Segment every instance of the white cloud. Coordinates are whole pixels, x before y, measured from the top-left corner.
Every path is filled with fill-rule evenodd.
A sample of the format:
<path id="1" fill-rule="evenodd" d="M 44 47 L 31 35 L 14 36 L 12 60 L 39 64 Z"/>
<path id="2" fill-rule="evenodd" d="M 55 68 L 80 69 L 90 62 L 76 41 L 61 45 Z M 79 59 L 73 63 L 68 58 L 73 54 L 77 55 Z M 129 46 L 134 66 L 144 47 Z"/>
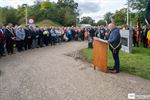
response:
<path id="1" fill-rule="evenodd" d="M 33 5 L 34 0 L 0 0 L 0 6 L 2 7 L 7 6 L 11 6 L 17 8 L 18 5 L 26 4 L 31 5 Z"/>
<path id="2" fill-rule="evenodd" d="M 87 16 L 89 16 L 95 19 L 96 20 L 102 19 L 104 14 L 108 12 L 113 12 L 113 13 L 117 10 L 121 9 L 122 8 L 127 6 L 125 5 L 127 1 L 128 0 L 93 0 L 92 2 L 98 6 L 99 6 L 99 8 L 98 7 L 96 8 L 94 9 L 100 9 L 95 12 L 91 9 L 91 11 L 92 12 L 89 11 L 89 13 L 85 12 L 84 14 L 84 11 L 81 11 L 82 13 L 81 12 L 80 17 Z M 76 0 L 79 2 L 79 6 L 80 4 L 80 2 L 90 2 L 86 0 Z M 78 7 L 80 8 L 82 7 Z M 90 10 L 90 9 L 87 9 L 89 10 Z M 85 6 L 86 8 L 86 5 Z"/>

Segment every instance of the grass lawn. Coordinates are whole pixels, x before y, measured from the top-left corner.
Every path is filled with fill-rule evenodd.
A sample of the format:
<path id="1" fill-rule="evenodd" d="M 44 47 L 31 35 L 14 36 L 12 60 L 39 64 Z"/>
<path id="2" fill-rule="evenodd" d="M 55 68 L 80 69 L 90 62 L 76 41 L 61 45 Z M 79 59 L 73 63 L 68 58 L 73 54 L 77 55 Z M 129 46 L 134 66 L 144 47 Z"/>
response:
<path id="1" fill-rule="evenodd" d="M 55 27 L 61 26 L 61 25 L 57 23 L 50 20 L 45 20 L 35 23 L 37 26 L 44 27 L 42 26 L 46 27 L 44 26 L 48 27 L 53 26 L 57 26 Z"/>
<path id="2" fill-rule="evenodd" d="M 121 51 L 120 54 L 120 55 L 121 71 L 129 73 L 135 75 L 142 77 L 146 79 L 149 79 L 150 81 L 150 48 L 144 49 L 146 48 L 135 48 L 137 47 L 133 48 L 133 53 L 131 54 L 126 53 Z M 85 48 L 87 49 L 83 49 L 83 52 L 82 50 L 84 57 L 86 57 L 88 61 L 92 63 L 93 59 L 93 49 L 91 49 Z M 113 66 L 114 62 L 113 61 L 112 55 L 110 50 L 108 50 L 108 66 Z"/>

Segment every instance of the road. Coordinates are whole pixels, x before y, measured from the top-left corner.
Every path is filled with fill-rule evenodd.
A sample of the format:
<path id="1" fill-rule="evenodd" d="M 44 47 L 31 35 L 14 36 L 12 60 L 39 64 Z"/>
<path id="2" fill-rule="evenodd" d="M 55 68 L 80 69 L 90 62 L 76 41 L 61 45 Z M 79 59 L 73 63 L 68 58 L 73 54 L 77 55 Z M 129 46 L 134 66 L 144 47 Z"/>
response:
<path id="1" fill-rule="evenodd" d="M 51 47 L 51 46 L 27 51 L 4 57 L 0 61 L 0 70 L 3 72 L 0 76 L 0 100 L 128 100 L 128 93 L 135 93 L 141 95 L 150 95 L 150 81 L 134 76 L 125 73 L 121 73 L 116 75 L 113 74 L 103 73 L 97 70 L 95 72 L 89 63 L 79 60 L 74 59 L 73 57 L 67 56 L 67 54 L 74 52 L 83 48 L 87 47 L 87 42 L 71 42 L 69 43 L 64 43 Z"/>

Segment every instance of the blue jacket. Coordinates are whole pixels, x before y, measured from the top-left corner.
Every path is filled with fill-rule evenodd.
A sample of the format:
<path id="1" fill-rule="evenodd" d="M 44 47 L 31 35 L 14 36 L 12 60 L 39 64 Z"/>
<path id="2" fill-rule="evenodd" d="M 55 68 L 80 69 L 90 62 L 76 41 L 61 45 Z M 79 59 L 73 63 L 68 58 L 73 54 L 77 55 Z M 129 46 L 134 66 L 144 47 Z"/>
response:
<path id="1" fill-rule="evenodd" d="M 108 42 L 111 43 L 109 44 L 113 46 L 113 48 L 110 46 L 110 48 L 112 51 L 114 47 L 115 48 L 118 49 L 118 51 L 121 47 L 121 41 L 120 30 L 117 28 L 116 28 L 112 29 L 112 30 L 109 37 Z M 118 48 L 116 48 L 116 47 L 117 47 Z"/>
<path id="2" fill-rule="evenodd" d="M 16 40 L 21 41 L 19 40 L 24 40 L 25 38 L 25 31 L 22 29 L 17 29 L 16 32 Z"/>

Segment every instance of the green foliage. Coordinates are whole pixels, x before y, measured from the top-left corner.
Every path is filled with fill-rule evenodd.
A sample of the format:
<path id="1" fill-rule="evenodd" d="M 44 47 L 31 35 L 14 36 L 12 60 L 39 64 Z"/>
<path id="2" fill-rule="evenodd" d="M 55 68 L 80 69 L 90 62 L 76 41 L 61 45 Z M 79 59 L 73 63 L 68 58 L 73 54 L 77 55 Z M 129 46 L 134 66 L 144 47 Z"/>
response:
<path id="1" fill-rule="evenodd" d="M 41 3 L 41 8 L 42 10 L 46 10 L 50 8 L 49 2 L 45 1 Z"/>
<path id="2" fill-rule="evenodd" d="M 15 17 L 17 17 L 16 13 L 16 9 L 9 7 L 3 7 L 5 8 L 0 8 L 0 23 L 3 24 L 12 23 L 17 24 L 17 18 Z"/>
<path id="3" fill-rule="evenodd" d="M 101 20 L 97 22 L 97 26 L 101 26 L 102 24 L 102 26 L 106 26 L 106 21 L 105 20 Z"/>
<path id="4" fill-rule="evenodd" d="M 58 10 L 57 19 L 59 23 L 63 25 L 64 24 L 66 26 L 71 26 L 74 25 L 72 26 L 76 25 L 77 16 L 80 14 L 77 12 L 78 4 L 73 1 L 75 0 L 58 0 L 57 5 Z"/>
<path id="5" fill-rule="evenodd" d="M 47 26 L 45 27 L 56 26 L 61 26 L 61 25 L 55 22 L 48 20 L 44 20 L 42 21 L 41 21 L 37 23 L 34 23 L 38 26 L 44 27 Z"/>
<path id="6" fill-rule="evenodd" d="M 143 24 L 145 23 L 145 11 L 148 0 L 128 0 L 129 1 L 129 5 L 130 11 L 129 10 L 130 20 L 132 24 L 133 25 L 137 25 L 138 19 L 139 17 L 140 19 L 140 23 Z M 120 10 L 115 12 L 113 15 L 114 21 L 115 21 L 117 25 L 121 25 L 126 24 L 126 17 L 127 17 L 126 13 L 126 9 L 122 8 L 124 9 L 120 9 Z M 111 21 L 110 17 L 112 17 L 112 13 L 110 12 L 106 13 L 104 16 L 104 18 L 109 24 Z"/>
<path id="7" fill-rule="evenodd" d="M 115 13 L 112 18 L 113 18 L 114 21 L 116 25 L 120 26 L 126 24 L 126 11 L 128 11 L 124 8 L 122 9 L 121 9 L 115 12 Z"/>
<path id="8" fill-rule="evenodd" d="M 137 10 L 138 12 L 145 11 L 145 10 L 148 0 L 129 0 L 130 7 L 134 10 Z"/>
<path id="9" fill-rule="evenodd" d="M 139 16 L 140 20 L 140 21 L 143 25 L 145 22 L 145 11 L 148 0 L 129 0 L 129 4 L 131 5 L 129 5 L 132 10 L 134 10 L 135 13 L 136 11 L 135 16 L 136 17 L 131 16 L 131 18 L 132 20 L 130 21 L 135 21 L 133 20 L 138 19 Z"/>
<path id="10" fill-rule="evenodd" d="M 95 21 L 90 17 L 82 17 L 80 23 L 81 24 L 89 24 L 93 25 Z"/>
<path id="11" fill-rule="evenodd" d="M 28 12 L 28 19 L 31 18 L 32 18 L 36 21 L 34 22 L 39 22 L 44 20 L 47 19 L 57 23 L 59 23 L 63 26 L 69 26 L 76 25 L 76 19 L 78 15 L 79 15 L 77 10 L 78 6 L 78 4 L 73 1 L 75 0 L 58 0 L 58 2 L 57 3 L 53 2 L 50 2 L 50 0 L 43 1 L 41 0 L 37 0 L 33 6 L 27 6 Z M 6 24 L 10 22 L 14 24 L 21 24 L 25 23 L 25 8 L 22 4 L 22 6 L 20 6 L 16 9 L 10 8 L 12 9 L 6 8 L 0 8 L 0 23 Z"/>
<path id="12" fill-rule="evenodd" d="M 145 49 L 146 48 L 133 48 L 133 53 L 131 54 L 126 53 L 121 51 L 120 54 L 121 67 L 121 71 L 129 73 L 135 75 L 142 77 L 146 79 L 149 79 L 150 81 L 150 65 L 149 61 L 150 57 L 150 52 L 149 48 Z M 89 62 L 93 63 L 93 49 L 83 49 L 83 54 L 87 59 Z M 112 55 L 110 50 L 108 50 L 108 66 L 113 66 L 114 61 L 113 60 Z"/>
<path id="13" fill-rule="evenodd" d="M 113 13 L 109 12 L 104 15 L 104 20 L 106 20 L 108 24 L 111 23 L 111 19 L 113 15 Z"/>

